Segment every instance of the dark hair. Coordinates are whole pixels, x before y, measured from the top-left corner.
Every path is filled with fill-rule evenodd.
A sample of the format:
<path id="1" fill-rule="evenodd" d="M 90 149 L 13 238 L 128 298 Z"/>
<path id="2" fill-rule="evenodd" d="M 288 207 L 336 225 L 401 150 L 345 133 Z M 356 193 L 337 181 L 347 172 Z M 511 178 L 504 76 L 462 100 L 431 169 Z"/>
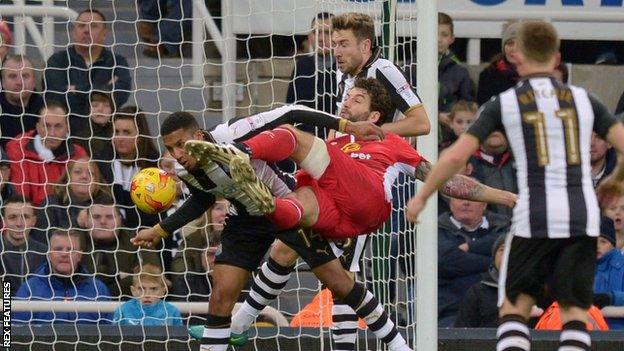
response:
<path id="1" fill-rule="evenodd" d="M 78 17 L 84 13 L 91 13 L 92 15 L 95 14 L 99 15 L 102 19 L 102 21 L 105 27 L 107 26 L 106 21 L 107 21 L 105 15 L 100 11 L 96 9 L 88 8 L 89 9 L 85 9 L 78 13 Z"/>
<path id="2" fill-rule="evenodd" d="M 62 109 L 66 115 L 68 114 L 68 110 L 66 104 L 60 101 L 51 99 L 46 99 L 43 106 L 39 111 L 40 116 L 41 114 L 44 109 L 57 108 Z"/>
<path id="3" fill-rule="evenodd" d="M 366 14 L 351 12 L 353 13 L 346 13 L 335 16 L 332 19 L 332 28 L 334 31 L 339 30 L 351 30 L 358 41 L 369 39 L 371 42 L 371 46 L 374 46 L 375 40 L 374 20 Z"/>
<path id="4" fill-rule="evenodd" d="M 319 21 L 330 20 L 335 16 L 332 13 L 328 12 L 320 12 L 312 19 L 311 23 L 311 27 L 313 28 L 315 24 L 315 22 L 321 20 Z"/>
<path id="5" fill-rule="evenodd" d="M 380 126 L 392 119 L 394 110 L 395 110 L 390 97 L 387 91 L 380 81 L 374 78 L 360 78 L 355 81 L 354 87 L 367 91 L 371 101 L 371 111 L 375 111 L 380 113 L 380 117 L 376 124 Z"/>
<path id="6" fill-rule="evenodd" d="M 182 129 L 186 131 L 194 132 L 200 128 L 198 123 L 193 115 L 187 112 L 183 111 L 179 111 L 173 113 L 164 119 L 161 125 L 160 132 L 162 136 L 168 135 L 178 130 Z"/>
<path id="7" fill-rule="evenodd" d="M 100 102 L 104 102 L 108 103 L 111 108 L 112 111 L 116 110 L 115 109 L 114 101 L 110 93 L 102 91 L 96 90 L 92 90 L 89 97 L 90 102 L 98 101 Z"/>
<path id="8" fill-rule="evenodd" d="M 2 200 L 1 214 L 4 215 L 6 205 L 14 203 L 18 203 L 27 204 L 36 212 L 36 208 L 35 208 L 33 203 L 27 198 L 22 195 L 15 194 L 6 199 Z"/>
<path id="9" fill-rule="evenodd" d="M 452 18 L 447 14 L 443 12 L 438 12 L 438 25 L 449 25 L 451 30 L 451 34 L 454 34 L 454 26 Z"/>
<path id="10" fill-rule="evenodd" d="M 557 70 L 561 72 L 562 74 L 562 82 L 564 83 L 568 83 L 569 77 L 569 71 L 567 66 L 565 62 L 561 61 L 557 67 L 555 67 L 555 70 Z"/>
<path id="11" fill-rule="evenodd" d="M 137 165 L 141 168 L 156 167 L 156 161 L 159 156 L 159 152 L 151 136 L 145 114 L 136 106 L 127 106 L 120 109 L 113 117 L 113 123 L 118 120 L 128 120 L 133 121 L 137 129 L 138 134 L 137 145 L 137 153 L 136 157 L 137 161 Z"/>

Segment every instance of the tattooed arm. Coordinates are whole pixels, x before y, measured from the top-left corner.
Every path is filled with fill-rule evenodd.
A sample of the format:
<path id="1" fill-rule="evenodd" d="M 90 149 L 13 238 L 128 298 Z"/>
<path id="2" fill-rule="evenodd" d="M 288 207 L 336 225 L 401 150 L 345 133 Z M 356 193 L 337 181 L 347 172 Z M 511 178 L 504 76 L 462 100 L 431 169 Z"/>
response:
<path id="1" fill-rule="evenodd" d="M 439 190 L 446 196 L 474 201 L 484 202 L 512 207 L 515 205 L 516 195 L 507 191 L 492 188 L 481 183 L 469 177 L 462 175 L 453 175 L 448 181 L 441 186 Z M 429 161 L 424 161 L 416 168 L 414 177 L 424 182 L 433 167 Z"/>

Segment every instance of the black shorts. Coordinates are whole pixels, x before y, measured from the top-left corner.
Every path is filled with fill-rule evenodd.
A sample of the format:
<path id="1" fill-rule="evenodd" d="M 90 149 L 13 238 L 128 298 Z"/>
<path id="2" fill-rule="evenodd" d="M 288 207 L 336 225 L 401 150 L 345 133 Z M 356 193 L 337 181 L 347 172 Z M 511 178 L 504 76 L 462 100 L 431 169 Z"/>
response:
<path id="1" fill-rule="evenodd" d="M 561 239 L 530 239 L 514 236 L 504 258 L 499 281 L 504 287 L 504 294 L 514 305 L 519 294 L 523 293 L 531 296 L 541 302 L 546 296 L 558 301 L 561 305 L 581 307 L 587 309 L 592 304 L 592 293 L 596 264 L 596 237 L 587 236 Z"/>
<path id="2" fill-rule="evenodd" d="M 221 235 L 222 247 L 221 253 L 216 258 L 215 263 L 231 265 L 253 272 L 257 269 L 275 239 L 279 239 L 292 249 L 298 253 L 311 269 L 336 259 L 328 241 L 323 237 L 317 234 L 305 233 L 298 229 L 280 230 L 263 217 L 233 216 L 227 219 L 226 225 Z"/>
<path id="3" fill-rule="evenodd" d="M 334 253 L 339 259 L 344 269 L 351 272 L 359 272 L 361 268 L 360 266 L 365 248 L 368 242 L 369 235 L 359 235 L 359 236 L 331 242 Z"/>

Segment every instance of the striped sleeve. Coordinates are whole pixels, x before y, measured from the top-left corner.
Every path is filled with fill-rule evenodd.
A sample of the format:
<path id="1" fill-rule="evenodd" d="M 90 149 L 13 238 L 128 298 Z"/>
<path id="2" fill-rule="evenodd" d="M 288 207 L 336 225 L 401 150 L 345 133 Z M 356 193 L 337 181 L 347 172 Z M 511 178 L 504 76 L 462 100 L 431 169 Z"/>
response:
<path id="1" fill-rule="evenodd" d="M 502 129 L 502 120 L 500 98 L 501 97 L 497 96 L 491 99 L 480 108 L 477 113 L 477 119 L 466 132 L 476 137 L 482 143 L 493 131 Z"/>
<path id="2" fill-rule="evenodd" d="M 594 113 L 594 122 L 593 129 L 601 138 L 606 139 L 609 129 L 618 121 L 599 100 L 592 94 L 587 93 Z"/>
<path id="3" fill-rule="evenodd" d="M 389 94 L 395 107 L 399 110 L 404 113 L 408 112 L 409 110 L 422 104 L 421 100 L 407 80 L 403 72 L 395 65 L 392 62 L 385 60 L 386 62 L 380 64 L 376 69 L 375 76 L 385 87 Z"/>

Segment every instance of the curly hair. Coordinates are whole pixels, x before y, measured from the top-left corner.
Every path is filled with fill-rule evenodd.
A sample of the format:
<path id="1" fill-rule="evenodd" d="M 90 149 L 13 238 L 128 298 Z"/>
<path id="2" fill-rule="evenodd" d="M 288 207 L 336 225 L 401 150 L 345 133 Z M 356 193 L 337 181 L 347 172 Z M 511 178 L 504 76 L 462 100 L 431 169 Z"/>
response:
<path id="1" fill-rule="evenodd" d="M 393 117 L 393 112 L 395 109 L 388 92 L 382 84 L 381 82 L 374 78 L 358 78 L 354 84 L 354 88 L 358 88 L 366 91 L 370 97 L 371 105 L 370 107 L 371 111 L 375 111 L 380 113 L 380 117 L 376 124 L 380 126 L 387 122 L 391 121 Z"/>

